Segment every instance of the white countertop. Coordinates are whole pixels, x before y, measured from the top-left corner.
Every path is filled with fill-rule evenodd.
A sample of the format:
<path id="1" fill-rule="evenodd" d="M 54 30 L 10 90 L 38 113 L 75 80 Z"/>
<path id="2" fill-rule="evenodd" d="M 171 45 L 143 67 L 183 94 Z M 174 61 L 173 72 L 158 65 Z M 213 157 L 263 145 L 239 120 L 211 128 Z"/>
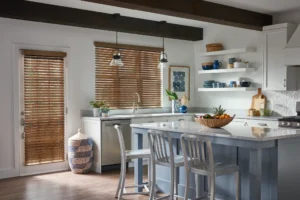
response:
<path id="1" fill-rule="evenodd" d="M 182 121 L 180 122 L 175 122 L 155 123 L 135 124 L 131 124 L 131 128 L 137 128 L 158 130 L 172 132 L 196 134 L 207 136 L 221 137 L 226 138 L 246 140 L 257 141 L 266 141 L 282 139 L 290 138 L 295 137 L 300 137 L 300 129 L 274 128 L 276 129 L 266 128 L 250 127 L 230 125 L 230 124 L 222 128 L 218 129 L 208 128 L 201 125 L 196 122 L 188 122 Z"/>
<path id="2" fill-rule="evenodd" d="M 174 117 L 187 116 L 191 116 L 195 114 L 193 113 L 184 113 L 186 114 L 178 113 L 148 113 L 144 114 L 135 114 L 137 115 L 130 114 L 112 115 L 111 115 L 107 117 L 82 117 L 85 118 L 89 118 L 103 120 L 103 121 L 108 120 L 128 119 L 137 118 L 157 117 Z"/>
<path id="3" fill-rule="evenodd" d="M 83 118 L 103 120 L 103 121 L 110 120 L 129 119 L 138 118 L 157 117 L 170 117 L 174 116 L 175 117 L 186 116 L 199 115 L 203 115 L 203 113 L 188 113 L 184 114 L 180 113 L 148 113 L 144 114 L 135 114 L 137 115 L 129 114 L 111 115 L 108 117 L 83 117 Z M 236 116 L 235 119 L 256 120 L 276 121 L 277 121 L 279 120 L 277 119 L 281 117 L 258 117 L 245 116 L 239 115 L 241 116 Z"/>

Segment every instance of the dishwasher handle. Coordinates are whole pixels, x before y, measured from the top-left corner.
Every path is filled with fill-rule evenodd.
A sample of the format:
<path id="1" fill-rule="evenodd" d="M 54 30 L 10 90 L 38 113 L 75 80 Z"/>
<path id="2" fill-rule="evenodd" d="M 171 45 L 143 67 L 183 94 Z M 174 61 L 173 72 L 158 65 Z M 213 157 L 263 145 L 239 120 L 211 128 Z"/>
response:
<path id="1" fill-rule="evenodd" d="M 105 126 L 109 126 L 120 125 L 129 125 L 132 123 L 128 122 L 117 122 L 113 123 L 105 123 Z"/>

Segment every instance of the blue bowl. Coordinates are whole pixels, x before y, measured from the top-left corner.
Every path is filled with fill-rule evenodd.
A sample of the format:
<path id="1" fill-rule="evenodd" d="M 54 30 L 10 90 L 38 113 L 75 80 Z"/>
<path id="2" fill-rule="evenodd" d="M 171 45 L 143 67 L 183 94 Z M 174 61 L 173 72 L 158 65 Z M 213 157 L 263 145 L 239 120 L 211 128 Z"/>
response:
<path id="1" fill-rule="evenodd" d="M 208 80 L 203 82 L 205 83 L 203 84 L 212 84 L 216 81 L 212 80 Z"/>
<path id="2" fill-rule="evenodd" d="M 182 105 L 179 109 L 180 113 L 187 113 L 188 112 L 188 108 L 187 107 L 183 105 L 183 107 Z"/>
<path id="3" fill-rule="evenodd" d="M 206 65 L 201 67 L 203 68 L 201 69 L 206 70 L 212 70 L 213 69 L 213 65 Z"/>
<path id="4" fill-rule="evenodd" d="M 204 83 L 203 87 L 206 88 L 213 88 L 213 86 L 211 85 L 205 85 Z"/>

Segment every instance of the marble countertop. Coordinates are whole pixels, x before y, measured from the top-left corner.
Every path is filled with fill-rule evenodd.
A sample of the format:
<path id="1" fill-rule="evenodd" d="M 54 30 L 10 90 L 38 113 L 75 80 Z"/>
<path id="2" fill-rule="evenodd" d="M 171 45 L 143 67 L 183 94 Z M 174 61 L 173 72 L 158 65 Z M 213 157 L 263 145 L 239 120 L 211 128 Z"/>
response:
<path id="1" fill-rule="evenodd" d="M 85 118 L 100 120 L 105 121 L 111 120 L 126 119 L 140 118 L 155 117 L 173 117 L 188 116 L 199 115 L 203 115 L 203 113 L 188 113 L 184 114 L 180 113 L 147 113 L 143 114 L 135 114 L 137 115 L 129 114 L 125 114 L 111 115 L 108 117 L 82 117 Z M 235 119 L 256 120 L 277 121 L 279 117 L 257 117 L 245 116 L 240 115 L 235 117 Z"/>
<path id="2" fill-rule="evenodd" d="M 280 118 L 282 117 L 276 116 L 261 116 L 263 117 L 259 116 L 254 116 L 240 115 L 236 115 L 235 118 L 236 119 L 252 120 L 258 120 L 273 121 L 278 121 L 279 117 Z M 193 115 L 203 115 L 206 113 L 196 113 Z"/>
<path id="3" fill-rule="evenodd" d="M 137 128 L 158 130 L 172 132 L 184 133 L 197 134 L 205 136 L 210 136 L 237 139 L 255 141 L 266 141 L 283 139 L 295 137 L 300 137 L 300 129 L 274 128 L 276 129 L 269 128 L 265 128 L 251 127 L 228 125 L 222 128 L 218 129 L 208 128 L 203 126 L 198 123 L 194 122 L 188 122 L 183 121 L 179 122 L 154 123 L 136 124 L 131 124 L 131 128 Z"/>
<path id="4" fill-rule="evenodd" d="M 144 114 L 135 114 L 137 115 L 129 114 L 111 115 L 107 117 L 82 117 L 85 118 L 90 118 L 97 119 L 105 121 L 106 120 L 111 120 L 126 119 L 139 118 L 156 117 L 174 117 L 187 116 L 191 116 L 195 114 L 193 113 L 188 113 L 184 114 L 180 113 L 148 113 Z"/>

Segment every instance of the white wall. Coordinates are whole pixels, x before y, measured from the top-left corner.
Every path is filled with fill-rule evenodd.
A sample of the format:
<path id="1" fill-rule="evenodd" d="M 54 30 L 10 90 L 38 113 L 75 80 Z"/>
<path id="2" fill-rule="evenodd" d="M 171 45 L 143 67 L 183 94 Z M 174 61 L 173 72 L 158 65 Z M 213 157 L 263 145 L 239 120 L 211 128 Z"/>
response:
<path id="1" fill-rule="evenodd" d="M 195 74 L 201 67 L 202 62 L 211 61 L 215 58 L 205 58 L 198 56 L 199 52 L 206 52 L 205 44 L 219 42 L 224 45 L 225 49 L 229 49 L 251 47 L 255 47 L 258 51 L 255 53 L 250 53 L 231 56 L 245 59 L 251 63 L 250 67 L 256 68 L 256 71 L 248 74 L 238 73 L 211 75 L 196 75 L 195 78 L 195 100 L 194 104 L 198 107 L 212 108 L 221 105 L 228 110 L 230 110 L 235 114 L 246 114 L 245 110 L 250 109 L 252 98 L 257 92 L 197 92 L 197 88 L 202 86 L 204 80 L 215 80 L 225 82 L 228 84 L 230 80 L 237 81 L 239 77 L 247 77 L 253 80 L 255 87 L 261 86 L 263 81 L 263 47 L 262 45 L 263 33 L 259 31 L 254 31 L 243 29 L 219 25 L 212 25 L 204 28 L 204 40 L 195 43 Z M 300 91 L 287 92 L 263 91 L 263 93 L 271 102 L 273 106 L 273 110 L 280 115 L 287 116 L 295 115 L 296 102 L 300 100 Z M 221 60 L 227 66 L 229 56 L 216 58 Z M 238 112 L 242 111 L 242 113 Z"/>
<path id="2" fill-rule="evenodd" d="M 16 168 L 20 164 L 13 159 L 20 152 L 14 152 L 18 149 L 14 144 L 14 139 L 18 140 L 18 138 L 14 138 L 14 91 L 14 83 L 13 79 L 15 75 L 13 67 L 13 49 L 15 44 L 24 44 L 41 46 L 41 48 L 50 47 L 48 48 L 59 47 L 69 48 L 68 62 L 68 100 L 67 133 L 68 136 L 75 134 L 78 128 L 81 124 L 80 111 L 90 109 L 88 102 L 94 98 L 94 67 L 95 65 L 93 41 L 115 42 L 115 32 L 103 31 L 65 26 L 31 22 L 0 18 L 0 95 L 0 125 L 1 129 L 0 134 L 0 178 L 18 175 Z M 180 40 L 166 39 L 166 50 L 170 63 L 174 65 L 185 65 L 190 66 L 192 71 L 194 71 L 194 43 Z M 121 33 L 119 39 L 121 43 L 159 47 L 163 44 L 161 38 Z M 167 68 L 164 71 L 164 88 L 168 88 Z M 191 72 L 191 91 L 194 90 L 194 76 Z M 169 101 L 164 97 L 163 104 L 164 107 L 170 107 Z M 192 100 L 190 105 L 192 106 L 194 97 L 192 92 L 191 97 Z"/>
<path id="3" fill-rule="evenodd" d="M 222 62 L 226 69 L 228 62 L 228 58 L 233 57 L 237 57 L 246 60 L 250 62 L 250 67 L 256 68 L 256 71 L 248 74 L 242 73 L 221 74 L 205 75 L 197 75 L 195 79 L 196 97 L 195 105 L 202 107 L 206 107 L 210 108 L 221 105 L 228 109 L 246 109 L 250 108 L 252 97 L 257 92 L 198 92 L 196 91 L 198 87 L 202 87 L 204 80 L 215 80 L 229 84 L 230 81 L 238 81 L 238 77 L 248 77 L 259 86 L 262 82 L 262 53 L 261 32 L 219 25 L 212 25 L 204 28 L 204 40 L 200 41 L 195 44 L 195 74 L 201 67 L 201 63 L 218 59 Z M 211 43 L 215 43 L 217 42 L 223 44 L 225 49 L 243 48 L 248 47 L 253 47 L 257 49 L 257 53 L 250 53 L 237 55 L 214 57 L 200 57 L 198 54 L 206 51 L 206 44 Z"/>

